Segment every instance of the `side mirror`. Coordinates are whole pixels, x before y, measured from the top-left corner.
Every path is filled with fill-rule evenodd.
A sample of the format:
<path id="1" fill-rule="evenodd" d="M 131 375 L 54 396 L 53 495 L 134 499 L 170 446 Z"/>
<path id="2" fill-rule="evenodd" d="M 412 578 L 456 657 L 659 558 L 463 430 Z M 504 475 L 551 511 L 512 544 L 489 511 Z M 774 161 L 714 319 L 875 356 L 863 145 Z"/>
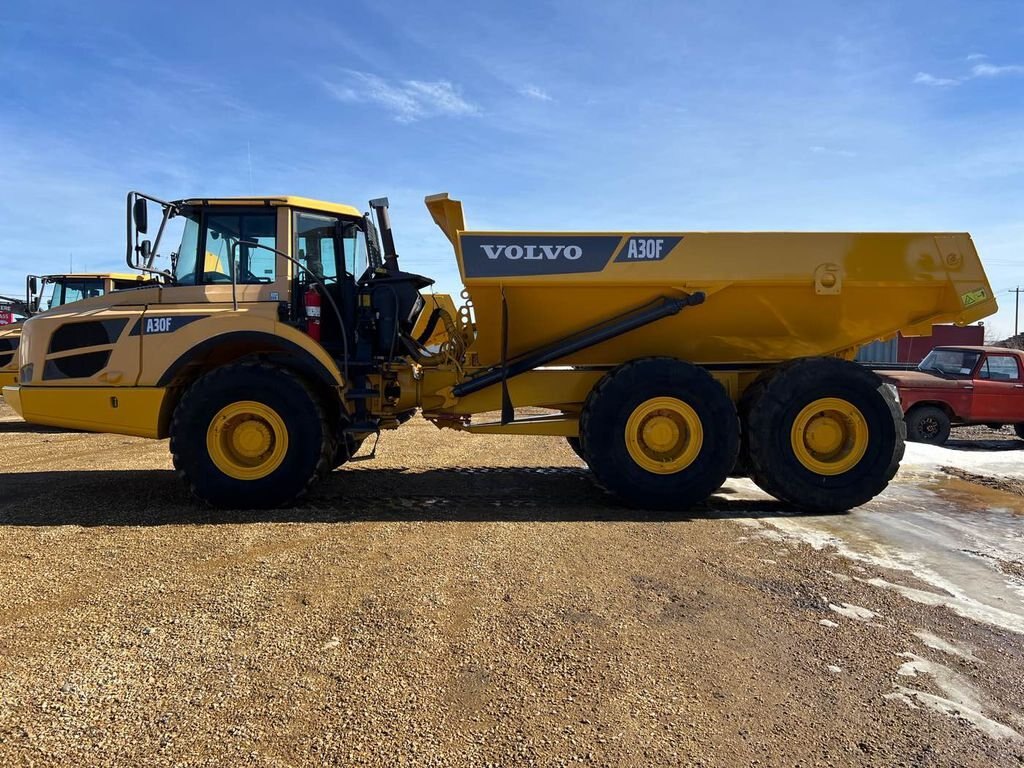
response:
<path id="1" fill-rule="evenodd" d="M 41 298 L 40 296 L 33 296 L 30 301 L 29 311 L 33 314 L 38 313 L 40 304 Z"/>
<path id="2" fill-rule="evenodd" d="M 146 200 L 142 198 L 136 198 L 133 205 L 132 214 L 133 220 L 136 228 L 139 233 L 146 234 L 148 230 L 148 210 Z"/>
<path id="3" fill-rule="evenodd" d="M 152 245 L 150 240 L 147 239 L 142 241 L 140 248 L 141 263 L 146 266 L 149 265 L 152 252 Z"/>
<path id="4" fill-rule="evenodd" d="M 29 276 L 29 291 L 31 296 L 35 296 L 38 292 L 38 282 L 37 277 L 33 276 Z"/>

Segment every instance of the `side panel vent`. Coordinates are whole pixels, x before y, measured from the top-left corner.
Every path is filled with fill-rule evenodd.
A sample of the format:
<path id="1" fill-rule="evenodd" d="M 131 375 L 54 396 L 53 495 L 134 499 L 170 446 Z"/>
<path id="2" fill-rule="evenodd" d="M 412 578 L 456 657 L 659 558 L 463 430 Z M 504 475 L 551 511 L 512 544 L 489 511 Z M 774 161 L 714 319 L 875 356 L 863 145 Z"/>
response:
<path id="1" fill-rule="evenodd" d="M 48 353 L 56 353 L 84 347 L 96 346 L 114 343 L 120 335 L 127 323 L 127 318 L 112 319 L 64 324 L 54 331 L 50 339 Z"/>
<path id="2" fill-rule="evenodd" d="M 93 376 L 104 368 L 107 364 L 111 354 L 111 350 L 106 350 L 47 360 L 44 367 L 43 380 L 50 380 L 70 378 L 87 378 Z"/>

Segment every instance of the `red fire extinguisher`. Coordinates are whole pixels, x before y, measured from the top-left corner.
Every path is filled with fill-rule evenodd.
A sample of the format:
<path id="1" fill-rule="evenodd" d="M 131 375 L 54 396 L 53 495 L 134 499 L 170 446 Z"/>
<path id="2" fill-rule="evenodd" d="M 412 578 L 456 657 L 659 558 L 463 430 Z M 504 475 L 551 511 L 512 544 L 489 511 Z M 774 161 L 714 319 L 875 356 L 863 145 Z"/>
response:
<path id="1" fill-rule="evenodd" d="M 315 341 L 320 342 L 321 338 L 321 297 L 315 285 L 310 285 L 304 295 L 304 301 L 306 317 L 306 332 Z"/>

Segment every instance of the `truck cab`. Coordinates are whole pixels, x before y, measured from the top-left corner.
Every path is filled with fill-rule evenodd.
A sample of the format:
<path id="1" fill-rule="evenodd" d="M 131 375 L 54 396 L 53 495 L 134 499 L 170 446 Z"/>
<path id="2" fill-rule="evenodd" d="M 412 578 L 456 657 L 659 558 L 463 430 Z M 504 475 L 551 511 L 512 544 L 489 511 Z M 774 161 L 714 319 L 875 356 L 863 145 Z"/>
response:
<path id="1" fill-rule="evenodd" d="M 913 371 L 886 371 L 881 375 L 897 387 L 907 426 L 908 440 L 941 445 L 948 439 L 952 426 L 983 424 L 996 429 L 1011 423 L 1020 437 L 1024 438 L 1024 351 L 982 345 L 934 348 Z"/>
<path id="2" fill-rule="evenodd" d="M 100 297 L 115 291 L 130 289 L 154 283 L 155 277 L 136 273 L 73 273 L 69 274 L 28 275 L 26 279 L 26 296 L 24 302 L 18 301 L 19 310 L 29 316 L 87 299 Z M 21 338 L 23 319 L 0 326 L 0 386 L 18 383 L 17 353 Z"/>

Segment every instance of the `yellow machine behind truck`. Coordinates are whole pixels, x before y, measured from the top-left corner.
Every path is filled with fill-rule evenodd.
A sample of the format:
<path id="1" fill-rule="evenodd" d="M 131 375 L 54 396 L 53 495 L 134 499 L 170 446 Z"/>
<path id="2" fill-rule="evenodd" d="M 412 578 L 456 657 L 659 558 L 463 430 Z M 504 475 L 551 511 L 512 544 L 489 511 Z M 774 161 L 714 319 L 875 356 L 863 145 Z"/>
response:
<path id="1" fill-rule="evenodd" d="M 87 298 L 102 296 L 111 292 L 139 286 L 153 280 L 144 275 L 136 273 L 75 273 L 38 276 L 29 274 L 26 279 L 26 299 L 19 304 L 25 314 L 30 315 Z M 0 386 L 18 383 L 18 368 L 17 349 L 20 341 L 22 322 L 0 326 Z"/>
<path id="2" fill-rule="evenodd" d="M 465 289 L 458 309 L 448 296 L 423 294 L 433 281 L 399 268 L 385 199 L 371 201 L 378 225 L 355 208 L 296 197 L 160 200 L 131 192 L 128 201 L 128 263 L 151 263 L 169 220 L 184 226 L 168 282 L 58 307 L 26 321 L 18 354 L 19 384 L 3 388 L 7 400 L 31 423 L 169 439 L 175 466 L 199 499 L 225 507 L 271 506 L 289 503 L 326 472 L 350 459 L 366 437 L 403 424 L 418 410 L 435 425 L 478 433 L 553 435 L 566 437 L 604 487 L 632 505 L 683 510 L 705 499 L 733 472 L 747 473 L 768 493 L 807 510 L 839 511 L 864 503 L 885 488 L 903 457 L 904 426 L 892 388 L 851 360 L 858 345 L 897 333 L 926 333 L 934 322 L 972 323 L 997 310 L 991 289 L 969 235 L 932 233 L 488 232 L 466 230 L 461 204 L 441 194 L 426 199 L 429 212 L 453 246 Z M 143 239 L 153 205 L 163 212 L 155 244 Z"/>

